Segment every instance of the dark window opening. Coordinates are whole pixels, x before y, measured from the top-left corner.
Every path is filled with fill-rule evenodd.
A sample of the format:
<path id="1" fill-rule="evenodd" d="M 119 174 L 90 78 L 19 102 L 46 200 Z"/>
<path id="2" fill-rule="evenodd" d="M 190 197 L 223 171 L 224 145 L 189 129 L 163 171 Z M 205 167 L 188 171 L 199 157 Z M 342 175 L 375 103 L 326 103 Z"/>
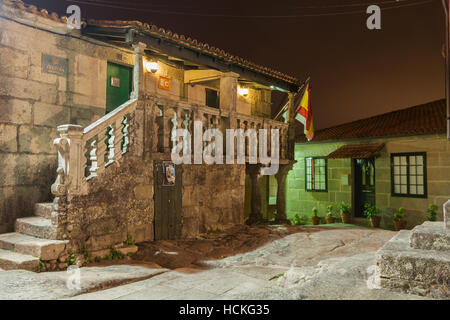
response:
<path id="1" fill-rule="evenodd" d="M 219 95 L 217 90 L 207 88 L 205 89 L 206 93 L 206 104 L 208 107 L 219 108 Z"/>

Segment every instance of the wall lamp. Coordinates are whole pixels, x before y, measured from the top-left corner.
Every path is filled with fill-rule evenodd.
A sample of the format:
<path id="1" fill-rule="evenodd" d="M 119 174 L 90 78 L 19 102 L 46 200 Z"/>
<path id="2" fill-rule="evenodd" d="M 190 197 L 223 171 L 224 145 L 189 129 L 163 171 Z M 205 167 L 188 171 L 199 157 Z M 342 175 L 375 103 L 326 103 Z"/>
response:
<path id="1" fill-rule="evenodd" d="M 155 73 L 159 70 L 159 66 L 157 62 L 155 61 L 144 61 L 144 66 L 146 70 L 150 72 Z"/>
<path id="2" fill-rule="evenodd" d="M 243 96 L 245 97 L 247 96 L 249 92 L 248 88 L 244 88 L 238 87 L 238 93 Z"/>

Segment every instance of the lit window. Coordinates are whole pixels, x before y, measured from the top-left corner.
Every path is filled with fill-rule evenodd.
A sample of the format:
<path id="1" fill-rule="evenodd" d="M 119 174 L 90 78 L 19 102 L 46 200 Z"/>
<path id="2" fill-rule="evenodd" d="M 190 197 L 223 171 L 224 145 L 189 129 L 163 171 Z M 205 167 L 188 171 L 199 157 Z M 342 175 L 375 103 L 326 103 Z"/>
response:
<path id="1" fill-rule="evenodd" d="M 401 153 L 391 154 L 391 192 L 393 196 L 412 197 L 420 197 L 427 198 L 426 168 L 426 153 L 421 152 L 419 153 Z"/>
<path id="2" fill-rule="evenodd" d="M 327 159 L 323 157 L 310 157 L 305 159 L 305 187 L 306 191 L 320 191 L 327 192 Z"/>

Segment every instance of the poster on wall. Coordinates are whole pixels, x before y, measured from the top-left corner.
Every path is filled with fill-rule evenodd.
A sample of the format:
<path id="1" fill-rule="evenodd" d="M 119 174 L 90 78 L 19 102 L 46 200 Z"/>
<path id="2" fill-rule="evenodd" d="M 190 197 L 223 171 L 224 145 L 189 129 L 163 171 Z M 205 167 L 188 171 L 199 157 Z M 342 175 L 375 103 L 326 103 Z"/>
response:
<path id="1" fill-rule="evenodd" d="M 45 54 L 42 54 L 42 70 L 44 73 L 53 74 L 59 76 L 67 77 L 68 61 L 67 59 L 53 56 Z"/>
<path id="2" fill-rule="evenodd" d="M 163 186 L 174 186 L 175 184 L 175 167 L 173 163 L 163 163 Z"/>
<path id="3" fill-rule="evenodd" d="M 158 88 L 169 91 L 171 90 L 171 79 L 167 77 L 159 76 L 158 84 Z"/>

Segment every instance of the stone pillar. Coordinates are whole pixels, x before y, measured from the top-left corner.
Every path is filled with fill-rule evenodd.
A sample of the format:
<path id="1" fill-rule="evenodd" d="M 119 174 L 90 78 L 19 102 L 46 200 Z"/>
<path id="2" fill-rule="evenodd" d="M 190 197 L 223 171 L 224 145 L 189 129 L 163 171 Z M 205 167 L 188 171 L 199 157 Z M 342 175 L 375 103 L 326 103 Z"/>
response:
<path id="1" fill-rule="evenodd" d="M 237 89 L 239 74 L 231 72 L 228 72 L 223 74 L 223 75 L 220 79 L 220 109 L 232 112 L 236 112 L 237 96 Z"/>
<path id="2" fill-rule="evenodd" d="M 143 57 L 145 48 L 146 48 L 146 44 L 140 42 L 133 45 L 135 58 L 133 72 L 133 90 L 130 96 L 133 99 L 138 99 L 140 95 L 144 93 L 145 88 L 144 83 Z"/>
<path id="3" fill-rule="evenodd" d="M 295 116 L 294 94 L 295 93 L 289 92 L 288 94 L 289 100 L 288 111 L 287 116 L 288 114 L 288 121 L 287 121 L 289 126 L 288 129 L 287 150 L 287 158 L 290 160 L 294 160 L 295 138 L 294 116 Z"/>
<path id="4" fill-rule="evenodd" d="M 261 181 L 263 177 L 260 173 L 260 164 L 246 164 L 246 171 L 250 176 L 252 192 L 251 193 L 251 212 L 246 224 L 250 225 L 262 222 L 264 220 L 262 215 L 261 208 L 261 195 L 260 191 Z"/>
<path id="5" fill-rule="evenodd" d="M 277 180 L 277 203 L 276 201 L 277 212 L 275 220 L 276 223 L 280 223 L 291 224 L 287 218 L 286 211 L 286 178 L 288 173 L 292 168 L 294 161 L 293 161 L 288 164 L 280 164 L 278 173 L 274 175 Z"/>
<path id="6" fill-rule="evenodd" d="M 450 198 L 443 206 L 444 220 L 445 228 L 450 231 Z"/>

